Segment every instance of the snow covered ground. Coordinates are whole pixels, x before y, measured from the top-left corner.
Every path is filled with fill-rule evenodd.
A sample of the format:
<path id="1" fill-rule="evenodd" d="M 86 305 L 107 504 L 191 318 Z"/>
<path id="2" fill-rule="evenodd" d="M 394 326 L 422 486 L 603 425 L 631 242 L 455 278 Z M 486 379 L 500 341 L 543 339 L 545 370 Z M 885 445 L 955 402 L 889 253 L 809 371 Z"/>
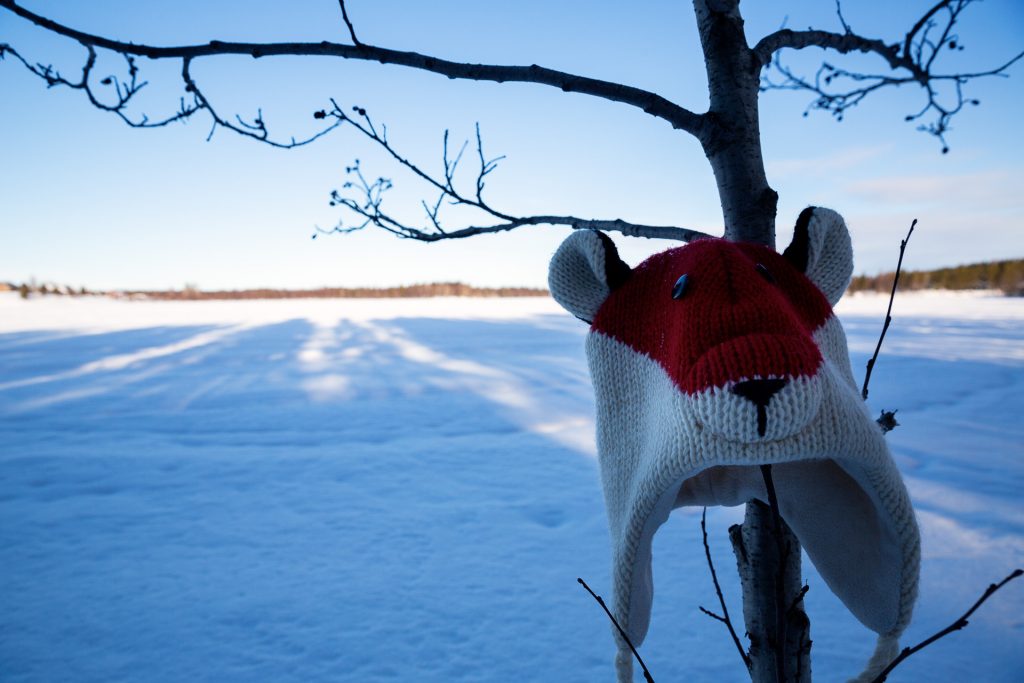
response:
<path id="1" fill-rule="evenodd" d="M 582 349 L 584 326 L 546 299 L 487 299 L 146 302 L 56 298 L 29 300 L 0 295 L 0 681 L 300 682 L 611 681 L 612 638 L 604 615 L 575 582 L 580 575 L 605 594 L 610 583 L 607 535 L 594 454 L 591 392 Z M 924 535 L 922 598 L 906 640 L 913 643 L 950 622 L 990 583 L 1024 562 L 1024 300 L 931 293 L 898 297 L 895 319 L 872 382 L 871 406 L 899 409 L 901 427 L 888 436 L 916 504 Z M 696 610 L 716 603 L 700 545 L 699 512 L 676 513 L 655 540 L 655 619 L 642 651 L 658 683 L 743 681 L 745 674 L 725 630 Z M 968 628 L 907 661 L 891 681 L 1024 681 L 1024 580 L 981 609 Z M 863 664 L 874 639 L 847 614 L 806 562 L 816 680 L 841 681 Z M 859 295 L 839 305 L 859 375 L 876 340 L 886 300 Z M 743 515 L 740 508 L 709 510 L 712 547 L 735 615 L 741 612 L 725 528 Z"/>

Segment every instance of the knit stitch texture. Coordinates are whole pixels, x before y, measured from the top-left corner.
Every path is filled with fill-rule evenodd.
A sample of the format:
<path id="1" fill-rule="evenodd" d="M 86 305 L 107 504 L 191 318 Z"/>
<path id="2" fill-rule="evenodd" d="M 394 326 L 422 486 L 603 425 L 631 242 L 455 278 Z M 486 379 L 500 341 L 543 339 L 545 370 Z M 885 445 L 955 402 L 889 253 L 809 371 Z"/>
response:
<path id="1" fill-rule="evenodd" d="M 627 273 L 608 237 L 580 231 L 568 237 L 552 259 L 549 281 L 553 297 L 578 317 L 593 323 L 585 345 L 596 397 L 598 454 L 613 546 L 614 614 L 635 645 L 642 643 L 649 625 L 653 586 L 651 547 L 654 534 L 675 506 L 738 505 L 766 495 L 757 465 L 772 464 L 781 512 L 830 588 L 863 624 L 882 636 L 869 668 L 883 667 L 909 620 L 916 595 L 920 553 L 918 531 L 907 493 L 881 432 L 861 401 L 850 365 L 845 335 L 831 308 L 845 290 L 852 272 L 852 250 L 845 224 L 836 212 L 811 207 L 801 215 L 792 245 L 783 256 L 766 247 L 707 239 L 657 254 Z M 632 681 L 631 657 L 620 638 L 616 669 L 621 683 Z M 684 273 L 687 277 L 684 293 L 673 299 L 673 288 Z"/>

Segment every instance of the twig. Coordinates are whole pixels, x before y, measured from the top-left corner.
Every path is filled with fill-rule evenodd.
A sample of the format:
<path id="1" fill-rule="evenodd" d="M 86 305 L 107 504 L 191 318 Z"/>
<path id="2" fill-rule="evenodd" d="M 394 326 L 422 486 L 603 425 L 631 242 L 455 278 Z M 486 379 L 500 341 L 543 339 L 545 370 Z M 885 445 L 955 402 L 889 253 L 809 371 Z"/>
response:
<path id="1" fill-rule="evenodd" d="M 594 592 L 582 578 L 576 579 L 598 603 L 603 609 L 629 647 L 638 662 L 643 670 L 644 678 L 647 683 L 654 683 L 654 680 L 648 669 L 627 635 L 606 605 L 602 598 Z"/>
<path id="2" fill-rule="evenodd" d="M 775 655 L 777 678 L 778 683 L 783 683 L 787 680 L 785 674 L 787 615 L 783 575 L 787 554 L 783 539 L 782 521 L 772 475 L 772 465 L 761 465 L 760 469 L 765 483 L 773 520 L 773 535 L 776 543 L 779 560 L 779 567 L 776 573 L 775 587 L 776 609 L 776 636 L 773 650 Z"/>
<path id="3" fill-rule="evenodd" d="M 707 562 L 716 593 L 722 610 L 722 616 L 713 613 L 701 606 L 698 608 L 705 614 L 725 624 L 740 655 L 748 671 L 751 669 L 751 659 L 744 649 L 731 621 L 728 610 L 717 576 L 711 555 L 706 527 L 706 506 L 702 511 L 701 524 L 702 538 Z"/>
<path id="4" fill-rule="evenodd" d="M 372 225 L 402 238 L 428 242 L 463 238 L 479 234 L 503 232 L 526 226 L 561 225 L 573 228 L 620 232 L 628 236 L 669 239 L 686 242 L 711 237 L 708 233 L 675 226 L 655 226 L 631 223 L 620 219 L 611 220 L 552 215 L 514 216 L 496 209 L 484 198 L 485 178 L 496 169 L 503 156 L 489 158 L 485 155 L 479 125 L 476 129 L 476 150 L 479 163 L 473 188 L 464 192 L 456 187 L 455 176 L 468 141 L 460 149 L 454 159 L 449 160 L 448 131 L 445 131 L 442 151 L 443 175 L 431 175 L 419 165 L 399 153 L 387 138 L 385 126 L 378 129 L 365 109 L 356 105 L 347 111 L 331 98 L 331 108 L 314 112 L 316 120 L 335 119 L 334 127 L 346 123 L 387 152 L 393 160 L 411 172 L 438 193 L 436 202 L 421 201 L 428 223 L 424 226 L 413 225 L 394 216 L 383 209 L 384 194 L 393 187 L 389 179 L 381 177 L 371 182 L 363 176 L 358 159 L 345 172 L 354 177 L 343 184 L 342 190 L 331 192 L 331 205 L 344 207 L 358 216 L 360 222 L 319 232 L 351 233 Z M 483 214 L 490 224 L 451 229 L 444 227 L 440 215 L 442 204 L 468 207 Z"/>
<path id="5" fill-rule="evenodd" d="M 348 16 L 346 7 L 345 0 L 339 0 L 340 7 L 343 17 L 343 19 L 348 29 L 351 38 L 355 46 L 360 47 L 363 45 L 357 38 L 354 27 Z"/>
<path id="6" fill-rule="evenodd" d="M 235 114 L 235 122 L 219 113 L 197 83 L 191 72 L 192 57 L 182 58 L 181 79 L 184 91 L 176 112 L 160 119 L 151 119 L 144 113 L 133 114 L 130 106 L 136 94 L 146 86 L 148 82 L 139 80 L 139 69 L 132 54 L 121 53 L 127 65 L 127 77 L 120 79 L 114 75 L 108 75 L 99 80 L 98 85 L 107 88 L 97 93 L 94 70 L 97 62 L 97 51 L 91 43 L 81 42 L 86 54 L 80 77 L 75 80 L 67 78 L 50 65 L 29 62 L 25 57 L 10 45 L 0 44 L 0 58 L 10 55 L 32 73 L 46 82 L 48 87 L 66 87 L 84 92 L 91 104 L 98 109 L 114 114 L 131 128 L 155 128 L 186 121 L 200 112 L 206 111 L 212 122 L 207 141 L 218 128 L 223 128 L 274 147 L 288 149 L 309 144 L 337 128 L 342 122 L 336 122 L 305 138 L 297 140 L 293 137 L 287 141 L 271 139 L 260 109 L 251 124 Z"/>
<path id="7" fill-rule="evenodd" d="M 862 389 L 862 399 L 867 401 L 868 395 L 868 386 L 874 366 L 880 351 L 881 346 L 892 319 L 891 314 L 892 307 L 899 280 L 902 262 L 906 247 L 917 223 L 916 217 L 912 223 L 905 239 L 901 240 L 897 266 L 892 286 L 886 315 L 882 330 L 873 355 L 867 362 L 866 373 Z"/>
<path id="8" fill-rule="evenodd" d="M 836 0 L 836 10 L 838 18 L 846 34 L 852 34 L 853 32 L 850 26 L 843 16 L 841 4 L 841 0 Z"/>
<path id="9" fill-rule="evenodd" d="M 990 584 L 977 601 L 960 617 L 948 626 L 935 634 L 914 646 L 905 648 L 899 654 L 871 683 L 881 683 L 886 680 L 889 673 L 901 663 L 912 655 L 942 638 L 954 632 L 965 628 L 968 624 L 968 619 L 981 605 L 1006 584 L 1024 574 L 1024 570 L 1017 568 L 997 584 Z"/>
<path id="10" fill-rule="evenodd" d="M 934 135 L 942 144 L 943 153 L 949 152 L 944 135 L 949 131 L 951 119 L 967 105 L 979 105 L 979 100 L 967 97 L 963 91 L 963 85 L 974 79 L 994 76 L 1007 77 L 1007 69 L 1024 57 L 1024 52 L 1020 52 L 994 68 L 976 72 L 936 73 L 934 64 L 941 53 L 965 49 L 954 30 L 962 13 L 978 0 L 940 0 L 922 16 L 900 42 L 890 43 L 880 39 L 870 39 L 853 33 L 837 0 L 836 7 L 843 33 L 811 29 L 798 32 L 784 28 L 763 38 L 753 49 L 754 56 L 766 70 L 760 90 L 795 90 L 809 92 L 813 96 L 804 113 L 805 117 L 813 109 L 828 111 L 840 122 L 848 111 L 873 92 L 886 87 L 919 86 L 925 95 L 925 103 L 920 110 L 905 116 L 906 121 L 918 121 L 931 112 L 935 119 L 918 126 L 918 130 Z M 799 77 L 782 64 L 779 53 L 783 48 L 804 49 L 810 47 L 831 49 L 843 54 L 854 52 L 876 55 L 886 62 L 892 74 L 849 71 L 823 62 L 812 79 Z M 783 77 L 781 81 L 773 80 L 767 74 L 772 68 Z M 942 28 L 934 39 L 929 33 L 938 27 Z M 941 21 L 936 17 L 945 14 Z"/>
<path id="11" fill-rule="evenodd" d="M 786 615 L 796 613 L 800 607 L 800 605 L 806 595 L 809 591 L 809 584 L 804 584 L 792 601 Z"/>

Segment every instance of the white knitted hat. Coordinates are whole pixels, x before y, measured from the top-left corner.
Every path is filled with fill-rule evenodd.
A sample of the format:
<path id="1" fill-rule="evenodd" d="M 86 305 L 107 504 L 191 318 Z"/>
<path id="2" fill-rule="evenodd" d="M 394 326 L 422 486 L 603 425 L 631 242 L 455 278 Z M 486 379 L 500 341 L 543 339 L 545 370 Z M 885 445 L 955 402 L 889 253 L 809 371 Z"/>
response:
<path id="1" fill-rule="evenodd" d="M 737 505 L 766 496 L 758 465 L 772 464 L 781 513 L 830 588 L 863 624 L 880 635 L 876 652 L 862 678 L 868 681 L 898 653 L 897 638 L 909 622 L 918 584 L 919 536 L 909 497 L 878 425 L 867 412 L 852 373 L 844 331 L 831 310 L 847 287 L 853 269 L 850 237 L 842 217 L 830 210 L 811 207 L 800 214 L 793 241 L 783 255 L 763 246 L 708 239 L 656 254 L 632 270 L 621 261 L 610 238 L 595 231 L 577 231 L 565 240 L 552 259 L 548 283 L 553 297 L 571 313 L 591 324 L 586 347 L 596 397 L 598 454 L 613 543 L 614 614 L 635 645 L 642 643 L 649 625 L 653 588 L 651 549 L 653 535 L 676 506 Z M 631 681 L 632 664 L 626 644 L 619 639 L 618 672 L 620 683 Z"/>

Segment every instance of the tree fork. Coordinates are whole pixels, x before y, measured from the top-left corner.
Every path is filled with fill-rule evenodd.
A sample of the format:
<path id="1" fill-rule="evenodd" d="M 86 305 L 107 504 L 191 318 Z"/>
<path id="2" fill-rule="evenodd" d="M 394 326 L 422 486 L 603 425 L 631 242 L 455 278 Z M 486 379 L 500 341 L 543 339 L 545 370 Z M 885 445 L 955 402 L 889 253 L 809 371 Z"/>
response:
<path id="1" fill-rule="evenodd" d="M 721 201 L 726 239 L 760 244 L 775 248 L 775 222 L 778 194 L 767 184 L 760 139 L 758 105 L 761 63 L 747 43 L 737 0 L 694 0 L 699 33 L 705 57 L 710 99 L 710 108 L 697 135 L 714 173 Z"/>

